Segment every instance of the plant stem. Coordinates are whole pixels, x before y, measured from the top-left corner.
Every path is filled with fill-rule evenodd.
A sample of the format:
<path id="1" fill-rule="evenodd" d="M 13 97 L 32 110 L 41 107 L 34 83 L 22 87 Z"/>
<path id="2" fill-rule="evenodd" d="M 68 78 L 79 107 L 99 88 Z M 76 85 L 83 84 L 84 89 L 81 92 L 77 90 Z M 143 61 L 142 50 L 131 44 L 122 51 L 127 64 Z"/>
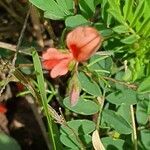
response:
<path id="1" fill-rule="evenodd" d="M 99 132 L 99 126 L 101 122 L 101 115 L 104 104 L 105 96 L 105 91 L 103 95 L 104 96 L 98 97 L 97 98 L 97 99 L 100 105 L 100 110 L 99 110 L 96 124 L 96 128 Z"/>
<path id="2" fill-rule="evenodd" d="M 134 146 L 134 150 L 138 150 L 137 139 L 136 125 L 135 122 L 134 110 L 133 105 L 130 105 L 131 116 L 132 124 L 133 131 L 132 136 L 132 138 Z"/>
<path id="3" fill-rule="evenodd" d="M 104 76 L 106 77 L 103 76 L 104 79 L 107 80 L 117 83 L 121 84 L 128 87 L 129 88 L 133 89 L 137 89 L 137 86 L 134 84 L 129 84 L 125 82 L 121 81 L 108 77 Z"/>

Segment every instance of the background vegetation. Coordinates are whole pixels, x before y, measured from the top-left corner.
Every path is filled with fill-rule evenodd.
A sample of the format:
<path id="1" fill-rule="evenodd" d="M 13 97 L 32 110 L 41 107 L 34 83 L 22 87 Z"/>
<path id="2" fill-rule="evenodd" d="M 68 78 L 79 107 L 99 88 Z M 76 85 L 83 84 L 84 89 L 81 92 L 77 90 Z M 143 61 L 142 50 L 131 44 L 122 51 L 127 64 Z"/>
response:
<path id="1" fill-rule="evenodd" d="M 136 149 L 146 150 L 150 149 L 150 52 L 150 0 L 54 0 L 43 0 L 17 1 L 17 4 L 13 1 L 0 1 L 0 7 L 2 7 L 1 23 L 1 30 L 3 31 L 0 35 L 0 51 L 1 59 L 0 70 L 1 80 L 0 84 L 1 88 L 1 101 L 9 99 L 7 89 L 12 82 L 21 83 L 23 89 L 17 91 L 17 96 L 33 96 L 36 107 L 40 109 L 40 114 L 34 114 L 40 118 L 43 114 L 46 118 L 45 128 L 41 127 L 43 133 L 48 133 L 48 138 L 45 134 L 45 140 L 49 149 L 50 147 L 54 150 L 63 149 L 78 150 L 82 149 L 109 150 Z M 40 58 L 40 53 L 44 50 L 43 46 L 54 46 L 61 49 L 66 47 L 65 42 L 65 38 L 68 32 L 78 26 L 91 26 L 97 29 L 104 39 L 102 46 L 98 52 L 86 63 L 80 65 L 78 78 L 81 89 L 80 97 L 77 105 L 71 107 L 68 95 L 68 84 L 72 77 L 71 74 L 55 79 L 51 79 L 46 71 L 42 70 Z M 6 33 L 2 28 L 7 25 Z"/>

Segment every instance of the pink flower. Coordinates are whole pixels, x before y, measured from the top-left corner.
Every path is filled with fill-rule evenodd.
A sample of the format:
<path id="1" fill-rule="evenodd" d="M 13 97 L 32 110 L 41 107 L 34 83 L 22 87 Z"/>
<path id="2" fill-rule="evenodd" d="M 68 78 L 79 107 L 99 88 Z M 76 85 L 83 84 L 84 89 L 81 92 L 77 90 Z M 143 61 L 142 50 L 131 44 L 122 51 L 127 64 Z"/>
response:
<path id="1" fill-rule="evenodd" d="M 56 78 L 57 76 L 61 76 L 66 74 L 69 70 L 69 66 L 72 61 L 75 61 L 76 63 L 81 62 L 83 62 L 90 58 L 99 48 L 101 44 L 102 40 L 101 36 L 100 35 L 97 31 L 97 30 L 91 27 L 77 27 L 67 35 L 66 42 L 69 49 L 69 51 L 65 53 L 63 53 L 58 50 L 54 48 L 50 48 L 45 52 L 44 52 L 42 56 L 43 62 L 43 67 L 47 70 L 51 70 L 50 75 L 52 78 Z"/>
<path id="2" fill-rule="evenodd" d="M 85 61 L 91 57 L 99 48 L 101 44 L 102 39 L 96 29 L 95 29 L 91 27 L 79 27 L 75 29 L 67 35 L 67 40 L 66 38 L 67 45 L 69 49 L 73 55 L 73 57 L 77 60 L 75 61 L 81 62 Z"/>
<path id="3" fill-rule="evenodd" d="M 70 63 L 73 59 L 73 57 L 71 53 L 63 53 L 54 48 L 50 48 L 45 52 L 43 53 L 42 57 L 44 61 L 43 62 L 43 67 L 47 70 L 51 70 L 50 75 L 53 78 L 57 78 L 55 77 L 60 76 L 65 75 L 68 71 L 69 65 Z"/>

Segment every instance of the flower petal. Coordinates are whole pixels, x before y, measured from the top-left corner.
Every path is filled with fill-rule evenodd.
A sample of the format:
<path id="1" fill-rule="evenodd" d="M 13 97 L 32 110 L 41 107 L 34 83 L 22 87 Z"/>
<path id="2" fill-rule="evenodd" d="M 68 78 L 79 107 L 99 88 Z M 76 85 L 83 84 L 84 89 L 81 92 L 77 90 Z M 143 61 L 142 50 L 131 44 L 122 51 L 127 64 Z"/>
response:
<path id="1" fill-rule="evenodd" d="M 44 52 L 43 52 L 42 56 L 43 60 L 57 59 L 62 59 L 66 57 L 68 57 L 68 53 L 63 53 L 58 50 L 55 48 L 50 48 L 48 49 Z"/>
<path id="2" fill-rule="evenodd" d="M 55 66 L 60 63 L 61 60 L 53 59 L 54 60 L 51 59 L 49 60 L 43 61 L 42 64 L 44 69 L 49 70 L 50 70 Z"/>
<path id="3" fill-rule="evenodd" d="M 63 53 L 54 48 L 50 48 L 42 54 L 43 61 L 42 64 L 44 69 L 50 70 L 57 65 L 63 60 L 68 59 L 72 59 L 73 57 L 71 53 Z"/>
<path id="4" fill-rule="evenodd" d="M 71 60 L 72 59 L 65 59 L 60 62 L 60 63 L 53 67 L 53 68 L 50 73 L 50 75 L 52 78 L 56 78 L 56 77 L 64 75 L 68 72 L 69 68 L 69 64 Z"/>
<path id="5" fill-rule="evenodd" d="M 91 27 L 77 27 L 77 28 L 70 32 L 68 35 L 66 40 L 68 48 L 70 49 L 73 54 L 74 58 L 78 61 L 84 61 L 88 59 L 92 56 L 91 55 L 97 51 L 100 46 L 102 41 L 102 37 L 100 35 L 97 30 Z"/>

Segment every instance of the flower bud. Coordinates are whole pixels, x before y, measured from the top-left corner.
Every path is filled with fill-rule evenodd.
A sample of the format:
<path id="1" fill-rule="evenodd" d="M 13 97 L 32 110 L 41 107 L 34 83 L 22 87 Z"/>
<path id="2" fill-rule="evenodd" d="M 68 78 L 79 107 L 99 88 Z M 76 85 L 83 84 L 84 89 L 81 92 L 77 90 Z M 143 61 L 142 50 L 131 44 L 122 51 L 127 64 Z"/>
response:
<path id="1" fill-rule="evenodd" d="M 76 61 L 81 62 L 85 61 L 91 57 L 99 48 L 100 47 L 102 42 L 102 38 L 96 29 L 95 29 L 91 27 L 77 27 L 77 28 L 70 32 L 67 36 L 66 42 L 69 49 L 73 55 L 74 59 L 76 59 Z"/>

